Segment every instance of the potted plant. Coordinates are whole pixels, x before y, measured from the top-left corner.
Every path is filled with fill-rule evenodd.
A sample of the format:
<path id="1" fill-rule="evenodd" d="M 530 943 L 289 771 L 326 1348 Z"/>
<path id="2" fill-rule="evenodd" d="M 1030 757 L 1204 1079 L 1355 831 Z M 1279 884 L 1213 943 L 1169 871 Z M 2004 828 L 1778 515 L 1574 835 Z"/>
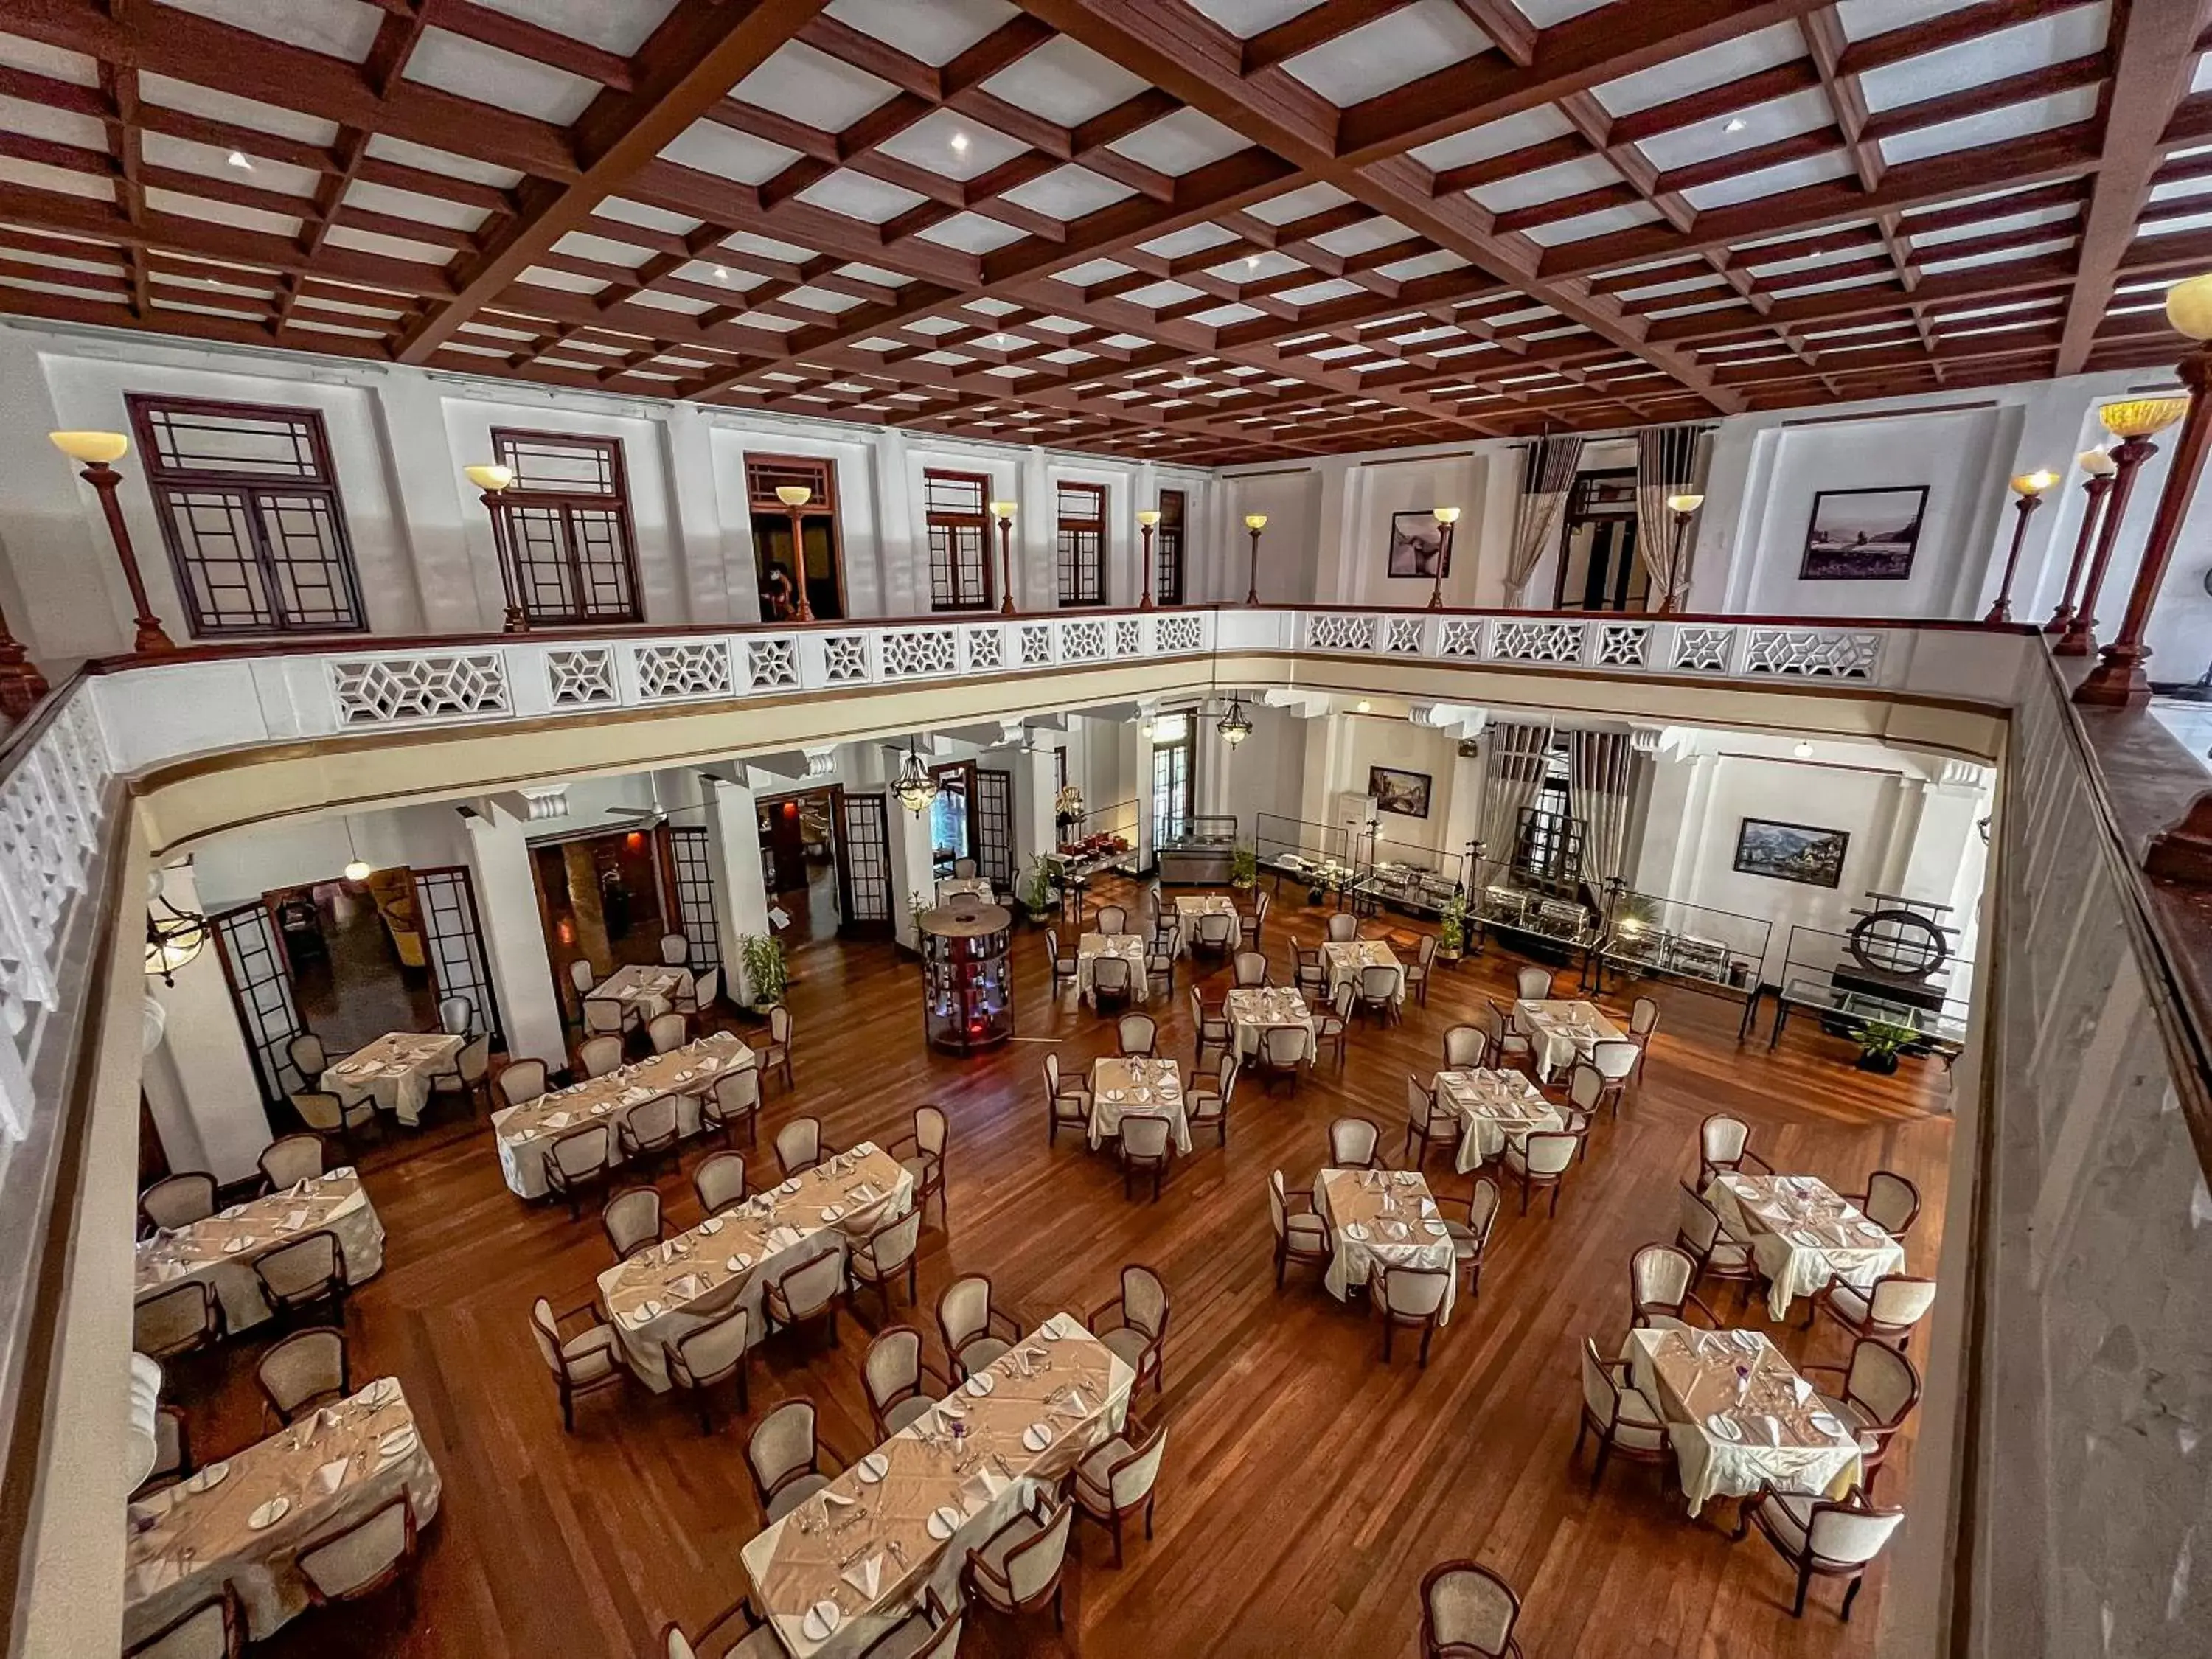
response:
<path id="1" fill-rule="evenodd" d="M 1857 1034 L 1862 1050 L 1856 1063 L 1859 1069 L 1886 1075 L 1894 1073 L 1898 1069 L 1900 1053 L 1918 1038 L 1918 1033 L 1911 1027 L 1882 1020 L 1871 1020 L 1863 1024 Z"/>
<path id="2" fill-rule="evenodd" d="M 1440 917 L 1438 956 L 1446 961 L 1457 962 L 1464 955 L 1467 904 L 1464 894 L 1455 890 L 1442 908 Z"/>
<path id="3" fill-rule="evenodd" d="M 1241 846 L 1234 848 L 1231 856 L 1231 883 L 1234 889 L 1249 890 L 1256 884 L 1258 866 L 1255 849 Z"/>
<path id="4" fill-rule="evenodd" d="M 750 1006 L 755 1012 L 763 1014 L 783 1000 L 787 984 L 787 972 L 781 943 L 772 936 L 749 934 L 739 937 L 739 952 Z"/>
<path id="5" fill-rule="evenodd" d="M 915 933 L 915 948 L 919 955 L 924 951 L 923 940 L 926 936 L 924 919 L 934 908 L 933 899 L 927 893 L 917 890 L 910 892 L 908 903 L 909 914 Z"/>
<path id="6" fill-rule="evenodd" d="M 1039 854 L 1031 856 L 1027 871 L 1019 884 L 1018 896 L 1032 923 L 1041 925 L 1049 918 L 1052 902 L 1052 887 L 1051 869 L 1043 855 Z"/>

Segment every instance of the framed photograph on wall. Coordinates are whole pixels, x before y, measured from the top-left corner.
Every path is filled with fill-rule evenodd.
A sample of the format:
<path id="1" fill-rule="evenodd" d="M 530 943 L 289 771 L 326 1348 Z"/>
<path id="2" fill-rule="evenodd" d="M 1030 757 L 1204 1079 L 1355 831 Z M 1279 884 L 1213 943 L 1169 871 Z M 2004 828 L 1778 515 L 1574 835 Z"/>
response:
<path id="1" fill-rule="evenodd" d="M 1769 878 L 1832 889 L 1838 887 L 1849 841 L 1849 832 L 1747 817 L 1741 821 L 1733 866 L 1735 871 Z"/>
<path id="2" fill-rule="evenodd" d="M 1926 507 L 1927 486 L 1826 490 L 1815 494 L 1801 569 L 1801 580 L 1905 580 L 1910 574 Z"/>
<path id="3" fill-rule="evenodd" d="M 1449 561 L 1443 552 L 1442 527 L 1430 511 L 1405 511 L 1393 514 L 1389 540 L 1388 575 L 1392 578 L 1405 578 L 1431 581 L 1437 578 L 1439 562 L 1443 566 L 1442 574 L 1449 576 Z"/>
<path id="4" fill-rule="evenodd" d="M 1431 775 L 1375 765 L 1369 769 L 1368 793 L 1376 799 L 1377 811 L 1418 818 L 1428 817 L 1432 783 Z"/>

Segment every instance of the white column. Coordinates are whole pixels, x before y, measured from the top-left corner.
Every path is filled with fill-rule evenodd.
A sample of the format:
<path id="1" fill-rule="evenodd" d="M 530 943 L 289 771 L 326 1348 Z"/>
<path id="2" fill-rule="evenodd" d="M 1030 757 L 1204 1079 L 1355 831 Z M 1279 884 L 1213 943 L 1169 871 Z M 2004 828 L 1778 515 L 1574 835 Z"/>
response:
<path id="1" fill-rule="evenodd" d="M 880 614 L 890 617 L 926 615 L 932 608 L 927 539 L 921 537 L 921 516 L 914 507 L 908 440 L 904 432 L 887 426 L 872 435 L 870 466 L 875 489 Z M 994 555 L 995 526 L 991 532 Z"/>
<path id="2" fill-rule="evenodd" d="M 740 942 L 744 936 L 769 934 L 768 911 L 772 902 L 763 867 L 755 792 L 747 786 L 713 775 L 703 776 L 708 854 L 713 865 L 713 896 L 726 978 L 732 1000 L 750 1003 L 752 989 L 744 973 Z"/>
<path id="3" fill-rule="evenodd" d="M 899 944 L 919 952 L 921 941 L 912 917 L 913 902 L 919 896 L 926 908 L 934 908 L 933 851 L 930 817 L 927 809 L 917 814 L 900 805 L 895 794 L 887 794 L 888 835 L 896 939 Z"/>
<path id="4" fill-rule="evenodd" d="M 144 983 L 164 1012 L 163 1036 L 145 1055 L 143 1082 L 146 1097 L 173 1170 L 206 1170 L 224 1183 L 251 1176 L 272 1135 L 240 1024 L 218 957 L 219 945 L 211 939 L 196 959 L 177 972 L 173 987 L 151 976 Z M 198 911 L 195 874 L 188 861 L 164 872 L 163 895 L 181 911 Z"/>
<path id="5" fill-rule="evenodd" d="M 467 852 L 479 910 L 488 966 L 501 1005 L 510 1055 L 540 1058 L 555 1069 L 565 1063 L 566 1042 L 553 967 L 545 941 L 532 865 L 523 824 L 496 809 L 464 809 L 461 818 L 467 833 Z"/>
<path id="6" fill-rule="evenodd" d="M 1481 835 L 1485 769 L 1480 756 L 1460 753 L 1455 750 L 1449 786 L 1443 843 L 1440 850 L 1448 860 L 1465 854 L 1468 843 Z M 1477 881 L 1477 872 L 1462 867 L 1462 877 L 1471 888 Z"/>
<path id="7" fill-rule="evenodd" d="M 750 577 L 749 553 L 744 568 L 732 557 L 732 536 L 722 515 L 714 468 L 712 427 L 704 411 L 694 404 L 677 403 L 665 410 L 665 449 L 672 550 L 680 561 L 687 600 L 686 621 L 695 623 L 757 620 L 757 594 Z M 737 603 L 740 594 L 755 595 L 755 605 L 741 611 Z"/>
<path id="8" fill-rule="evenodd" d="M 1013 836 L 1018 889 L 1025 878 L 1032 859 L 1055 848 L 1058 840 L 1053 808 L 1055 793 L 1055 748 L 1034 747 L 1012 751 L 1009 763 L 1012 775 L 1013 807 Z M 1036 732 L 1030 737 L 1031 744 L 1040 744 L 1056 734 Z"/>
<path id="9" fill-rule="evenodd" d="M 507 606 L 491 520 L 461 471 L 464 465 L 492 460 L 492 455 L 453 454 L 441 385 L 420 369 L 394 365 L 375 387 L 375 406 L 382 430 L 386 490 L 408 544 L 423 629 L 431 633 L 498 629 Z M 383 629 L 387 598 L 373 592 L 363 595 L 371 615 Z"/>
<path id="10" fill-rule="evenodd" d="M 1020 611 L 1043 612 L 1056 609 L 1058 599 L 1056 497 L 1045 450 L 1033 447 L 1023 452 L 1012 551 L 1016 606 Z"/>

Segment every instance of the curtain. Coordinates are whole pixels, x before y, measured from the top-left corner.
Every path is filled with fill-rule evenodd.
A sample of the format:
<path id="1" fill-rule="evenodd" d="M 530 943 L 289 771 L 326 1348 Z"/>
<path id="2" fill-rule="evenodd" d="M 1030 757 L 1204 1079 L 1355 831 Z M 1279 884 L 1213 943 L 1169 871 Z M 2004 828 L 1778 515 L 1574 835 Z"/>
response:
<path id="1" fill-rule="evenodd" d="M 1480 819 L 1484 860 L 1500 866 L 1511 863 L 1522 811 L 1533 803 L 1542 785 L 1550 736 L 1549 727 L 1536 725 L 1493 721 L 1483 735 L 1487 746 L 1483 816 Z"/>
<path id="2" fill-rule="evenodd" d="M 1522 496 L 1517 509 L 1506 577 L 1506 604 L 1509 608 L 1522 606 L 1527 585 L 1554 533 L 1577 472 L 1583 441 L 1579 434 L 1541 437 L 1525 453 Z"/>
<path id="3" fill-rule="evenodd" d="M 1688 590 L 1692 548 L 1688 533 L 1682 533 L 1677 568 L 1677 526 L 1665 502 L 1668 495 L 1692 492 L 1696 472 L 1697 448 L 1703 428 L 1694 423 L 1644 428 L 1638 432 L 1637 504 L 1638 546 L 1649 579 L 1649 609 L 1670 611 L 1679 608 Z"/>
<path id="4" fill-rule="evenodd" d="M 1569 732 L 1569 796 L 1571 813 L 1583 821 L 1583 879 L 1595 889 L 1625 872 L 1634 757 L 1631 737 L 1626 732 L 1575 731 Z"/>

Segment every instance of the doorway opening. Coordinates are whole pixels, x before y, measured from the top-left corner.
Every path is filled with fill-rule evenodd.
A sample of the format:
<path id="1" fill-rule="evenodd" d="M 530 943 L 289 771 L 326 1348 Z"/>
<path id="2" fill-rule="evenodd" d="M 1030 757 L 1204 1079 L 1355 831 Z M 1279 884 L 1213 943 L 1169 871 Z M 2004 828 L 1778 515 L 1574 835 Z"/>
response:
<path id="1" fill-rule="evenodd" d="M 580 1000 L 571 981 L 569 963 L 580 958 L 589 961 L 592 983 L 602 982 L 620 967 L 659 963 L 662 935 L 681 930 L 663 886 L 663 867 L 653 832 L 640 828 L 535 842 L 531 847 L 532 865 L 556 991 L 570 1019 L 581 1020 Z"/>
<path id="2" fill-rule="evenodd" d="M 811 943 L 836 935 L 846 914 L 838 825 L 842 811 L 843 787 L 838 784 L 818 788 L 757 798 L 756 804 L 763 869 L 775 903 L 793 918 L 788 927 L 779 932 L 787 946 Z"/>
<path id="3" fill-rule="evenodd" d="M 1649 576 L 1638 552 L 1635 470 L 1623 469 L 1577 475 L 1569 498 L 1554 608 L 1565 611 L 1640 611 L 1648 608 Z"/>
<path id="4" fill-rule="evenodd" d="M 777 622 L 795 617 L 799 611 L 798 582 L 804 581 L 808 608 L 817 620 L 845 617 L 835 462 L 805 457 L 748 456 L 745 465 L 748 504 L 763 619 Z M 805 487 L 811 495 L 799 514 L 801 550 L 793 554 L 791 510 L 777 497 L 778 488 Z"/>
<path id="5" fill-rule="evenodd" d="M 971 761 L 939 763 L 929 769 L 939 789 L 930 806 L 933 878 L 940 880 L 953 877 L 961 863 L 976 860 L 975 826 L 975 764 Z"/>
<path id="6" fill-rule="evenodd" d="M 1193 812 L 1194 785 L 1194 739 L 1193 715 L 1187 711 L 1155 717 L 1151 732 L 1152 832 L 1154 848 L 1170 844 L 1188 833 Z"/>

